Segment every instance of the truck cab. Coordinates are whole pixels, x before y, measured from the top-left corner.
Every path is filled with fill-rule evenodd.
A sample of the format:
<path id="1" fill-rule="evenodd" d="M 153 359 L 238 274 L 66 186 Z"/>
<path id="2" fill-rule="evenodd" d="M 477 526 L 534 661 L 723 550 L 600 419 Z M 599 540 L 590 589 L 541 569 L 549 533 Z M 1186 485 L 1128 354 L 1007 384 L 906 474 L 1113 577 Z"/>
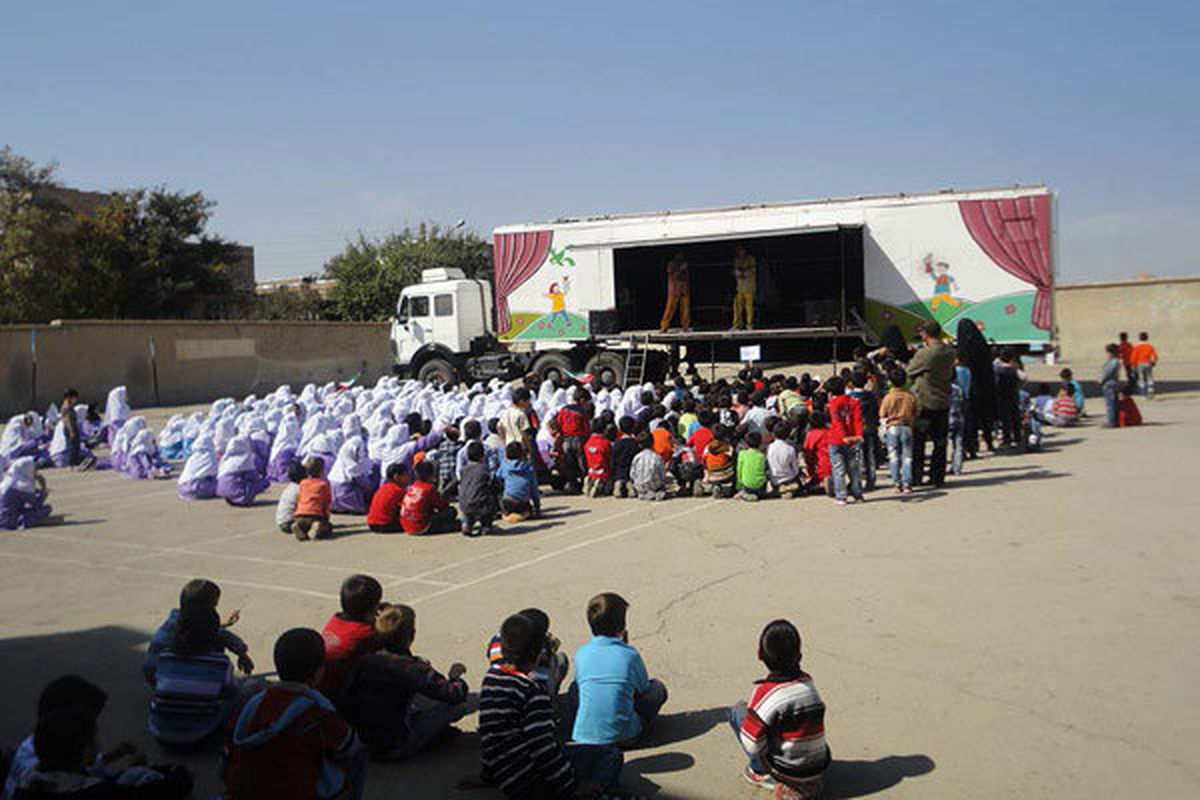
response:
<path id="1" fill-rule="evenodd" d="M 473 342 L 490 337 L 493 331 L 491 286 L 485 281 L 470 279 L 457 267 L 423 270 L 421 283 L 405 287 L 401 292 L 392 326 L 391 336 L 397 369 L 424 380 L 451 380 L 471 351 Z"/>

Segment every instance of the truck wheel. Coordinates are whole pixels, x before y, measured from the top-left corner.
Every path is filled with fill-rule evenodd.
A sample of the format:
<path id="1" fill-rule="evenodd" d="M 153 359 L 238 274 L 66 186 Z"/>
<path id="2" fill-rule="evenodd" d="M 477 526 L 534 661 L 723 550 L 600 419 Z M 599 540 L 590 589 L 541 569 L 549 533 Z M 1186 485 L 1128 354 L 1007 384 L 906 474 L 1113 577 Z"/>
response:
<path id="1" fill-rule="evenodd" d="M 624 358 L 620 354 L 603 351 L 595 354 L 586 364 L 585 371 L 593 376 L 595 380 L 599 381 L 603 388 L 609 389 L 623 385 L 625 366 Z"/>
<path id="2" fill-rule="evenodd" d="M 428 383 L 433 383 L 439 386 L 443 386 L 447 383 L 456 382 L 456 372 L 453 366 L 444 359 L 434 358 L 422 365 L 417 374 L 419 380 Z"/>
<path id="3" fill-rule="evenodd" d="M 565 354 L 553 352 L 548 352 L 538 356 L 533 365 L 532 370 L 542 382 L 548 378 L 558 381 L 569 376 L 572 370 L 572 363 Z"/>

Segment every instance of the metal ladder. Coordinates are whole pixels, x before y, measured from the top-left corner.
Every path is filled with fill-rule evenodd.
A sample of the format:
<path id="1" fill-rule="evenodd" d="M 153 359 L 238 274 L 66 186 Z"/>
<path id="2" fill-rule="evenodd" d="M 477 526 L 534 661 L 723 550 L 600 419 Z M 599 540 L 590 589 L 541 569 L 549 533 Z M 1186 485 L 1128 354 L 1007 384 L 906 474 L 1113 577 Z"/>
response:
<path id="1" fill-rule="evenodd" d="M 648 334 L 644 334 L 640 342 L 635 338 L 635 334 L 631 332 L 629 336 L 629 348 L 627 352 L 624 375 L 624 388 L 627 389 L 632 386 L 642 384 L 644 380 L 649 339 Z"/>

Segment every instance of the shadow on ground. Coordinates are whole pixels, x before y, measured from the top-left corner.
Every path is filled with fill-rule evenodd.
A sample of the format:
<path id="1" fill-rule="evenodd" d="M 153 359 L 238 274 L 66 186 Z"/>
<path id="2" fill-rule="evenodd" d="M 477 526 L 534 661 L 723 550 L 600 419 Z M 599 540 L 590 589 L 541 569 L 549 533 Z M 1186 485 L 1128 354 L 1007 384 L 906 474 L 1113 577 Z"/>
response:
<path id="1" fill-rule="evenodd" d="M 931 773 L 935 768 L 935 762 L 929 756 L 918 754 L 887 756 L 873 761 L 861 760 L 834 760 L 827 771 L 825 779 L 825 797 L 829 800 L 864 797 L 881 792 L 898 784 L 906 778 L 912 778 Z"/>

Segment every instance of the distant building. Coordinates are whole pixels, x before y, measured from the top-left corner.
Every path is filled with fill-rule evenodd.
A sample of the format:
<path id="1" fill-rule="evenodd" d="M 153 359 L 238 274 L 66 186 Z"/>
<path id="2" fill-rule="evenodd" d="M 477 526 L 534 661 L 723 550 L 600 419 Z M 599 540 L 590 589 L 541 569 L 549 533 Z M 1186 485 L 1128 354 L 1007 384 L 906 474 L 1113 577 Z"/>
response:
<path id="1" fill-rule="evenodd" d="M 312 276 L 291 277 L 269 280 L 258 281 L 256 285 L 255 290 L 258 295 L 266 295 L 281 289 L 292 290 L 309 290 L 314 291 L 323 299 L 328 299 L 335 282 L 333 280 L 316 278 Z"/>

